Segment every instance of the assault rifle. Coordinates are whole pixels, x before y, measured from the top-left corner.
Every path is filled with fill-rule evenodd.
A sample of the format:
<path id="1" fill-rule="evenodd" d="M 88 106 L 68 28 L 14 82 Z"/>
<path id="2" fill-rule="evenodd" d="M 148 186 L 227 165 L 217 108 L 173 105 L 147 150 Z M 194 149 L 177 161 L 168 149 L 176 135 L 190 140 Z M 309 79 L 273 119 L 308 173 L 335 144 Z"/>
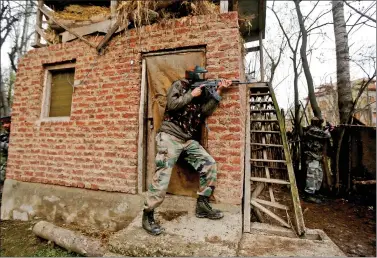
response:
<path id="1" fill-rule="evenodd" d="M 208 94 L 218 101 L 222 100 L 221 99 L 217 92 L 218 85 L 221 80 L 217 79 L 215 79 L 213 80 L 197 81 L 190 86 L 191 89 L 194 89 L 201 86 L 206 90 Z M 232 85 L 248 84 L 250 82 L 241 82 L 237 80 L 232 80 Z"/>

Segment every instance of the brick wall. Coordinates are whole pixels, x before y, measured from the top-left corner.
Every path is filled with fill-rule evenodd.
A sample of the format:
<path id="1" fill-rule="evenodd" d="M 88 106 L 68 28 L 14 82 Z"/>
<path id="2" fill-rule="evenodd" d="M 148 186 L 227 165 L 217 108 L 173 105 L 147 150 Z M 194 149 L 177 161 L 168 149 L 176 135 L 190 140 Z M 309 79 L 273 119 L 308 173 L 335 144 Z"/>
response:
<path id="1" fill-rule="evenodd" d="M 116 36 L 111 40 L 104 55 L 98 56 L 95 50 L 79 40 L 43 48 L 31 50 L 20 62 L 16 82 L 12 118 L 12 127 L 7 174 L 7 178 L 23 181 L 129 193 L 137 193 L 137 152 L 138 116 L 140 93 L 142 53 L 158 50 L 206 45 L 206 59 L 209 78 L 226 78 L 235 79 L 243 76 L 242 44 L 238 29 L 238 17 L 235 11 L 227 14 L 189 17 L 144 27 L 138 32 L 131 30 Z M 219 169 L 217 195 L 222 202 L 240 204 L 242 199 L 244 150 L 245 92 L 243 88 L 235 88 L 226 92 L 220 107 L 208 120 L 209 128 L 208 150 L 218 162 Z M 76 59 L 75 72 L 75 80 L 78 84 L 73 94 L 71 115 L 69 121 L 59 122 L 40 121 L 45 69 L 45 65 L 51 65 Z M 98 43 L 102 38 L 90 37 L 90 41 Z"/>

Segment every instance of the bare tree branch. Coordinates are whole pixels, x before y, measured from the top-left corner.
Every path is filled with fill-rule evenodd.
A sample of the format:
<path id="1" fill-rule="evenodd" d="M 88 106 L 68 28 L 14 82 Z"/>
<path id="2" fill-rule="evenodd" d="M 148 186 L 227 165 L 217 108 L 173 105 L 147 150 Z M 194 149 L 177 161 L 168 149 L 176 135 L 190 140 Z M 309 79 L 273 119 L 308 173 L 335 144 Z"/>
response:
<path id="1" fill-rule="evenodd" d="M 304 17 L 304 23 L 305 21 L 310 15 L 314 10 L 319 3 L 321 1 L 317 1 L 314 5 L 310 12 Z"/>
<path id="2" fill-rule="evenodd" d="M 310 30 L 315 23 L 321 18 L 325 15 L 331 12 L 331 9 L 317 16 L 315 20 L 312 22 L 312 24 L 307 27 L 307 30 Z"/>
<path id="3" fill-rule="evenodd" d="M 362 16 L 374 22 L 375 23 L 377 22 L 376 19 L 374 19 L 366 14 L 367 13 L 364 13 L 355 8 L 350 4 L 346 1 L 344 1 L 345 4 L 353 10 Z"/>

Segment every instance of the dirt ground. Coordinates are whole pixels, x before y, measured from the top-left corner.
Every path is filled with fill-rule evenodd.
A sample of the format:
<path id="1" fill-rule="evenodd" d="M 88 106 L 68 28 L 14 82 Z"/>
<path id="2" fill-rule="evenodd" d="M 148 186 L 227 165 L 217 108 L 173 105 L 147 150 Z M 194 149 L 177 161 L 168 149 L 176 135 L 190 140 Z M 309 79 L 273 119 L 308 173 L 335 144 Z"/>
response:
<path id="1" fill-rule="evenodd" d="M 0 256 L 3 257 L 75 257 L 80 255 L 75 253 L 69 252 L 49 242 L 34 235 L 32 231 L 32 227 L 34 226 L 37 221 L 29 221 L 25 222 L 21 221 L 1 221 L 0 232 Z"/>
<path id="2" fill-rule="evenodd" d="M 316 204 L 304 202 L 301 203 L 305 221 L 306 227 L 314 229 L 322 229 L 340 248 L 347 256 L 358 257 L 376 257 L 376 214 L 374 208 L 371 206 L 360 205 L 355 203 L 351 203 L 344 199 L 328 199 L 322 204 Z"/>
<path id="3" fill-rule="evenodd" d="M 302 202 L 302 209 L 304 213 L 306 227 L 320 229 L 324 230 L 329 237 L 334 241 L 347 256 L 359 257 L 366 256 L 376 256 L 376 215 L 373 207 L 351 203 L 343 199 L 327 199 L 325 203 L 321 204 L 317 204 Z M 13 221 L 1 221 L 0 248 L 0 256 L 6 256 L 10 257 L 14 256 L 43 257 L 65 257 L 80 256 L 74 253 L 70 253 L 63 249 L 35 236 L 32 232 L 32 228 L 36 221 L 29 222 Z M 80 228 L 81 232 L 92 237 L 96 237 L 106 242 L 111 234 L 110 232 L 98 232 L 92 229 L 84 229 Z M 75 226 L 65 227 L 74 230 L 79 230 Z"/>

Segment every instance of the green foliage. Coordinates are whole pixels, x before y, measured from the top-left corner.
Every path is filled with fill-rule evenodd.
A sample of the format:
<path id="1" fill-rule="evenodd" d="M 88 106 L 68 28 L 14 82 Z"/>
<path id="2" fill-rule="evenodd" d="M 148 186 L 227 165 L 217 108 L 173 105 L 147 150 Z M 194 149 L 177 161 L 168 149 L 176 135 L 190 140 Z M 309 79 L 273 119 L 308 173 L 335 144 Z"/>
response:
<path id="1" fill-rule="evenodd" d="M 34 257 L 82 257 L 78 254 L 73 252 L 69 252 L 57 246 L 53 247 L 47 246 L 49 247 L 46 247 L 37 251 L 33 256 Z"/>

